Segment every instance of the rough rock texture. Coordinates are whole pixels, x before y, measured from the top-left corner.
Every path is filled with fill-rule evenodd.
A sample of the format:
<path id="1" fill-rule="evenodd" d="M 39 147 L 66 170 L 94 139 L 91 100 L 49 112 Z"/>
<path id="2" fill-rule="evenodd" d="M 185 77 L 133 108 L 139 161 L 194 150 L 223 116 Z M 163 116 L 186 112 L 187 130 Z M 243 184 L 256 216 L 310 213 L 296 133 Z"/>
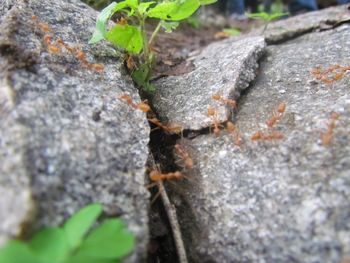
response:
<path id="1" fill-rule="evenodd" d="M 244 140 L 241 148 L 234 145 L 232 136 L 223 131 L 221 136 L 217 138 L 210 134 L 197 136 L 194 140 L 183 139 L 181 142 L 192 155 L 196 164 L 194 169 L 186 175 L 191 179 L 175 185 L 173 199 L 177 207 L 186 244 L 192 262 L 320 262 L 339 263 L 342 258 L 350 255 L 350 111 L 349 72 L 340 80 L 328 86 L 315 80 L 310 71 L 319 66 L 324 68 L 337 64 L 349 67 L 350 55 L 350 25 L 346 24 L 332 30 L 311 33 L 280 45 L 267 47 L 267 54 L 261 64 L 261 71 L 255 82 L 239 101 L 239 109 L 235 117 L 237 126 Z M 249 140 L 255 131 L 267 129 L 265 123 L 280 102 L 285 102 L 287 106 L 285 114 L 274 129 L 284 134 L 284 140 L 258 142 Z M 341 115 L 334 129 L 333 141 L 328 146 L 322 144 L 321 136 L 328 128 L 332 111 Z"/>
<path id="2" fill-rule="evenodd" d="M 270 44 L 283 41 L 304 34 L 313 30 L 320 29 L 328 29 L 344 21 L 350 21 L 350 13 L 346 5 L 341 6 L 333 7 L 323 10 L 310 12 L 300 15 L 292 17 L 288 19 L 281 20 L 270 24 L 264 35 L 266 42 Z M 258 33 L 261 30 L 257 30 Z M 255 34 L 256 32 L 252 33 Z"/>
<path id="3" fill-rule="evenodd" d="M 139 97 L 129 78 L 121 74 L 122 62 L 112 48 L 104 46 L 94 47 L 87 44 L 93 30 L 97 13 L 82 3 L 65 1 L 14 1 L 5 2 L 0 9 L 0 152 L 1 159 L 0 178 L 0 237 L 1 245 L 8 237 L 19 235 L 24 224 L 36 220 L 30 229 L 36 229 L 44 225 L 54 225 L 62 223 L 65 218 L 87 203 L 98 202 L 103 203 L 107 216 L 120 216 L 127 222 L 128 228 L 137 236 L 137 248 L 128 261 L 140 262 L 145 258 L 146 246 L 148 238 L 148 219 L 147 212 L 148 194 L 144 187 L 144 168 L 148 153 L 149 127 L 144 114 L 134 110 L 116 97 L 127 91 L 138 102 Z M 50 35 L 52 45 L 60 38 L 71 47 L 79 47 L 85 52 L 88 63 L 84 63 L 64 48 L 57 53 L 53 48 L 53 53 L 49 53 L 44 34 Z M 105 71 L 99 72 L 88 68 L 93 63 L 102 63 Z M 50 26 L 49 30 L 43 22 Z"/>
<path id="4" fill-rule="evenodd" d="M 255 78 L 258 67 L 257 61 L 263 53 L 265 45 L 263 38 L 259 37 L 254 37 L 235 42 L 229 40 L 212 44 L 202 51 L 202 53 L 194 59 L 195 70 L 187 74 L 179 76 L 173 76 L 161 79 L 155 83 L 157 90 L 153 100 L 154 105 L 162 120 L 182 125 L 184 129 L 198 130 L 202 128 L 206 127 L 212 123 L 212 119 L 207 116 L 208 105 L 214 106 L 218 112 L 217 120 L 221 121 L 226 121 L 232 113 L 232 108 L 216 102 L 212 100 L 211 96 L 215 94 L 219 94 L 226 98 L 234 99 L 239 96 L 240 92 L 248 87 L 249 83 Z"/>

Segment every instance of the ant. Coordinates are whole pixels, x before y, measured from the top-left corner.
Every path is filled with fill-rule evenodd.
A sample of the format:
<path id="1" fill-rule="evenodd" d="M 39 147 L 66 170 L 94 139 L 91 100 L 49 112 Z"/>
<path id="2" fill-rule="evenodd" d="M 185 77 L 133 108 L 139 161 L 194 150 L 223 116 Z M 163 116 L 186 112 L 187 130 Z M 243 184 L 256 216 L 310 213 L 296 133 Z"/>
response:
<path id="1" fill-rule="evenodd" d="M 158 127 L 154 129 L 156 129 L 159 128 L 165 131 L 165 132 L 173 134 L 173 133 L 178 134 L 182 133 L 183 129 L 183 127 L 182 126 L 178 124 L 172 123 L 165 125 L 159 120 L 157 118 L 153 117 L 154 118 L 150 118 L 147 120 Z"/>
<path id="2" fill-rule="evenodd" d="M 77 60 L 86 67 L 91 70 L 93 70 L 100 73 L 104 70 L 104 66 L 101 64 L 94 63 L 90 63 L 86 58 L 86 56 L 84 52 L 78 48 L 74 47 L 71 46 L 66 43 L 60 38 L 58 37 L 54 44 L 53 42 L 52 44 L 52 37 L 49 33 L 52 31 L 49 25 L 45 23 L 39 22 L 38 17 L 34 15 L 33 14 L 32 19 L 40 30 L 45 34 L 43 38 L 43 41 L 47 47 L 48 51 L 53 54 L 57 54 L 61 53 L 62 49 L 63 48 L 73 55 L 74 55 Z"/>
<path id="3" fill-rule="evenodd" d="M 334 112 L 331 114 L 331 118 L 327 128 L 327 130 L 323 135 L 322 133 L 321 139 L 324 146 L 326 146 L 330 144 L 332 140 L 333 136 L 333 131 L 336 126 L 336 122 L 339 118 L 340 115 L 338 113 Z"/>
<path id="4" fill-rule="evenodd" d="M 279 140 L 284 138 L 284 135 L 281 133 L 277 131 L 273 131 L 269 133 L 263 133 L 262 131 L 258 131 L 251 136 L 251 140 L 254 141 L 263 140 L 268 141 L 275 140 Z"/>
<path id="5" fill-rule="evenodd" d="M 158 170 L 152 170 L 149 175 L 150 176 L 150 180 L 154 182 L 169 180 L 177 179 L 181 179 L 183 176 L 183 174 L 179 171 L 172 172 L 168 173 L 162 173 Z"/>
<path id="6" fill-rule="evenodd" d="M 146 113 L 151 112 L 151 107 L 149 105 L 147 100 L 144 101 L 139 103 L 134 103 L 132 99 L 128 94 L 125 93 L 117 97 L 119 99 L 124 101 L 130 106 L 134 108 Z"/>
<path id="7" fill-rule="evenodd" d="M 151 171 L 149 174 L 149 178 L 153 182 L 146 187 L 149 188 L 153 187 L 158 184 L 157 183 L 165 181 L 168 181 L 176 179 L 180 179 L 184 177 L 184 175 L 179 171 L 172 172 L 166 173 L 162 173 L 159 168 L 159 165 L 156 165 L 157 168 L 152 170 Z M 158 192 L 151 201 L 151 204 L 153 204 L 160 194 L 160 191 L 158 191 Z"/>
<path id="8" fill-rule="evenodd" d="M 311 73 L 316 79 L 321 81 L 326 84 L 331 84 L 336 81 L 340 80 L 345 76 L 346 72 L 350 70 L 350 66 L 342 66 L 338 64 L 330 66 L 327 68 L 322 70 L 321 67 L 317 67 L 311 70 Z"/>
<path id="9" fill-rule="evenodd" d="M 279 104 L 276 110 L 273 111 L 272 116 L 269 120 L 266 121 L 266 125 L 270 128 L 271 128 L 279 121 L 280 121 L 284 114 L 286 107 L 286 103 L 283 102 Z"/>
<path id="10" fill-rule="evenodd" d="M 272 130 L 272 129 L 276 124 L 277 122 L 281 120 L 285 112 L 286 108 L 286 103 L 282 102 L 277 107 L 272 113 L 272 117 L 268 120 L 266 122 L 266 126 L 267 124 L 269 130 L 265 132 L 261 131 L 256 132 L 251 136 L 251 140 L 254 141 L 263 140 L 265 141 L 280 140 L 284 138 L 284 135 L 280 132 Z"/>
<path id="11" fill-rule="evenodd" d="M 233 108 L 233 109 L 237 109 L 237 105 L 236 101 L 231 99 L 225 98 L 219 94 L 214 94 L 213 96 L 212 94 L 212 99 L 223 103 Z"/>
<path id="12" fill-rule="evenodd" d="M 127 69 L 131 72 L 133 72 L 137 67 L 136 63 L 135 63 L 134 59 L 131 55 L 127 54 L 126 54 L 124 58 L 124 60 L 126 64 Z"/>
<path id="13" fill-rule="evenodd" d="M 181 145 L 177 144 L 174 147 L 177 155 L 181 158 L 180 159 L 179 161 L 183 162 L 184 167 L 188 169 L 193 169 L 194 163 L 188 152 L 186 152 L 184 148 Z"/>
<path id="14" fill-rule="evenodd" d="M 240 147 L 242 143 L 242 139 L 235 125 L 230 121 L 229 120 L 226 124 L 226 128 L 229 133 L 231 134 L 234 141 L 235 145 Z"/>
<path id="15" fill-rule="evenodd" d="M 213 119 L 213 125 L 214 127 L 213 132 L 216 137 L 218 137 L 219 136 L 221 131 L 220 128 L 221 126 L 222 128 L 222 126 L 217 119 L 217 110 L 214 108 L 210 106 L 208 108 L 207 115 Z"/>

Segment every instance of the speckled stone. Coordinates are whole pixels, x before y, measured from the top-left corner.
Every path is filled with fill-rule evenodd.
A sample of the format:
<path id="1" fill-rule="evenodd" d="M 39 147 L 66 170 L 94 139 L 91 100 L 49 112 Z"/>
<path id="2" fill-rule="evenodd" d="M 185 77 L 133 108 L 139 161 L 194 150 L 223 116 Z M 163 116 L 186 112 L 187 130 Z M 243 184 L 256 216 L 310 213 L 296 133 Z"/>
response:
<path id="1" fill-rule="evenodd" d="M 271 44 L 287 40 L 315 30 L 325 30 L 331 28 L 335 25 L 344 21 L 348 21 L 350 18 L 350 13 L 345 4 L 341 6 L 331 7 L 323 10 L 308 12 L 300 15 L 294 16 L 288 19 L 283 19 L 279 21 L 271 23 L 268 28 L 264 34 L 265 39 L 267 43 Z"/>
<path id="2" fill-rule="evenodd" d="M 1 160 L 0 173 L 0 243 L 2 244 L 10 237 L 18 235 L 29 221 L 30 230 L 34 230 L 45 225 L 59 225 L 70 215 L 86 204 L 97 202 L 103 203 L 106 215 L 122 217 L 137 239 L 137 247 L 132 255 L 128 258 L 128 262 L 142 262 L 145 258 L 148 239 L 148 193 L 144 186 L 144 177 L 145 165 L 148 153 L 149 127 L 144 113 L 130 109 L 128 105 L 117 99 L 118 95 L 128 91 L 136 102 L 141 100 L 130 78 L 122 73 L 122 61 L 113 49 L 105 45 L 90 46 L 87 43 L 93 32 L 97 12 L 77 1 L 21 1 L 9 0 L 0 9 L 0 156 Z M 37 22 L 49 24 L 54 42 L 59 36 L 66 43 L 75 47 L 79 46 L 85 53 L 88 61 L 103 64 L 105 68 L 101 74 L 88 69 L 71 54 L 64 50 L 58 54 L 51 54 L 43 42 L 43 33 Z M 38 22 L 33 20 L 31 16 L 37 16 Z"/>
<path id="3" fill-rule="evenodd" d="M 234 145 L 232 137 L 224 131 L 217 139 L 214 135 L 201 135 L 191 140 L 183 139 L 179 142 L 189 151 L 195 161 L 195 168 L 186 175 L 190 178 L 174 186 L 172 199 L 177 208 L 183 233 L 190 257 L 190 262 L 297 262 L 310 263 L 318 262 L 337 263 L 350 254 L 350 108 L 349 73 L 342 79 L 330 85 L 326 85 L 316 80 L 309 71 L 316 67 L 326 67 L 337 64 L 349 67 L 350 55 L 350 26 L 346 24 L 329 31 L 311 33 L 280 45 L 267 47 L 267 54 L 261 64 L 261 71 L 254 83 L 240 100 L 238 113 L 235 117 L 237 126 L 244 141 L 240 148 Z M 287 106 L 285 115 L 274 129 L 284 134 L 284 140 L 260 142 L 251 141 L 250 138 L 255 131 L 267 129 L 265 122 L 280 102 L 285 102 Z M 332 143 L 328 146 L 322 145 L 321 136 L 327 129 L 332 111 L 339 113 L 340 117 L 336 124 Z"/>
<path id="4" fill-rule="evenodd" d="M 205 48 L 198 57 L 192 58 L 195 68 L 192 72 L 179 76 L 172 76 L 161 79 L 155 82 L 157 90 L 152 101 L 157 112 L 162 120 L 172 123 L 181 124 L 184 129 L 199 130 L 210 125 L 214 121 L 207 114 L 209 104 L 217 110 L 217 114 L 216 119 L 222 122 L 227 120 L 232 112 L 232 108 L 222 103 L 214 101 L 211 96 L 215 94 L 221 95 L 225 98 L 234 99 L 238 98 L 242 90 L 248 87 L 249 83 L 255 78 L 258 68 L 258 60 L 264 52 L 265 44 L 263 37 L 252 37 L 238 41 L 224 41 L 212 44 Z"/>

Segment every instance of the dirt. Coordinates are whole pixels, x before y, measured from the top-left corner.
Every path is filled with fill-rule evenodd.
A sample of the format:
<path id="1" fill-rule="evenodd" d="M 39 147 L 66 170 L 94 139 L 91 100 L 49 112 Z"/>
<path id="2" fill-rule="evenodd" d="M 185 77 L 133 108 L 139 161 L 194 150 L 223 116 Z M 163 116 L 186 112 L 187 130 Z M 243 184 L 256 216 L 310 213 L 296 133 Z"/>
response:
<path id="1" fill-rule="evenodd" d="M 180 75 L 190 71 L 193 69 L 192 65 L 185 61 L 188 57 L 199 51 L 206 46 L 214 41 L 218 41 L 214 35 L 222 30 L 220 28 L 213 26 L 202 26 L 198 28 L 195 28 L 185 24 L 180 26 L 177 30 L 171 33 L 159 33 L 156 40 L 155 44 L 152 48 L 156 55 L 156 65 L 154 71 L 154 78 L 166 75 Z"/>

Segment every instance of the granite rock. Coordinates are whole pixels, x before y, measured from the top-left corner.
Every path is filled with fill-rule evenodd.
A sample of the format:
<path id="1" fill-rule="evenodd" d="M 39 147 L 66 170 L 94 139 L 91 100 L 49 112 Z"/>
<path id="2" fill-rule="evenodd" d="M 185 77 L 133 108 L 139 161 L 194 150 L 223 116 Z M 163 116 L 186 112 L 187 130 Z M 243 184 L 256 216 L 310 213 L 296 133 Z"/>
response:
<path id="1" fill-rule="evenodd" d="M 350 20 L 350 12 L 347 7 L 347 5 L 342 5 L 340 6 L 332 7 L 322 10 L 310 12 L 305 13 L 300 15 L 294 16 L 288 19 L 283 19 L 279 21 L 271 23 L 268 28 L 264 34 L 265 39 L 267 43 L 271 44 L 281 42 L 301 35 L 313 31 L 322 30 L 326 30 L 331 28 L 342 23 Z"/>
<path id="2" fill-rule="evenodd" d="M 310 33 L 282 44 L 267 47 L 266 55 L 260 64 L 260 73 L 252 85 L 239 100 L 239 107 L 234 119 L 236 128 L 243 140 L 241 147 L 236 146 L 231 134 L 224 130 L 218 138 L 212 134 L 200 135 L 191 140 L 184 138 L 179 142 L 193 157 L 195 164 L 194 169 L 186 172 L 189 179 L 172 186 L 172 199 L 177 208 L 186 245 L 192 262 L 322 262 L 337 263 L 350 254 L 350 133 L 350 113 L 349 70 L 343 77 L 329 85 L 315 78 L 310 72 L 319 67 L 327 68 L 333 65 L 349 66 L 350 52 L 350 27 L 348 23 L 330 30 Z M 286 104 L 286 112 L 272 130 L 283 134 L 284 138 L 280 140 L 260 141 L 251 141 L 251 136 L 259 130 L 270 134 L 265 122 L 272 116 L 273 112 L 282 101 Z M 329 130 L 331 116 L 335 111 L 341 117 L 336 121 L 331 144 L 325 145 L 320 138 Z"/>
<path id="3" fill-rule="evenodd" d="M 215 94 L 219 94 L 225 98 L 236 99 L 255 77 L 258 69 L 257 61 L 263 53 L 265 47 L 265 43 L 263 37 L 253 37 L 236 41 L 229 40 L 211 44 L 207 47 L 198 55 L 192 59 L 195 69 L 189 73 L 179 76 L 170 76 L 156 81 L 155 84 L 157 90 L 152 101 L 157 112 L 162 120 L 168 122 L 182 125 L 184 129 L 199 130 L 209 126 L 213 120 L 207 114 L 208 106 L 211 105 L 217 110 L 216 120 L 222 122 L 227 120 L 232 112 L 232 107 L 215 101 L 210 97 Z"/>
<path id="4" fill-rule="evenodd" d="M 140 262 L 145 259 L 148 236 L 148 193 L 144 186 L 145 163 L 148 155 L 149 127 L 144 113 L 132 109 L 125 103 L 117 99 L 120 94 L 129 93 L 137 103 L 141 100 L 129 77 L 123 73 L 122 59 L 114 49 L 104 44 L 92 46 L 87 43 L 94 29 L 97 12 L 77 1 L 42 1 L 8 0 L 0 9 L 0 154 L 1 158 L 0 179 L 0 243 L 25 231 L 30 232 L 47 225 L 59 225 L 69 216 L 86 204 L 97 202 L 104 204 L 104 211 L 107 216 L 118 216 L 124 219 L 128 227 L 136 236 L 137 246 L 134 253 L 128 258 L 128 262 Z M 76 49 L 81 49 L 85 54 L 85 58 L 78 59 Z M 105 69 L 101 72 L 95 65 L 102 64 Z M 61 38 L 68 48 L 58 45 Z"/>

